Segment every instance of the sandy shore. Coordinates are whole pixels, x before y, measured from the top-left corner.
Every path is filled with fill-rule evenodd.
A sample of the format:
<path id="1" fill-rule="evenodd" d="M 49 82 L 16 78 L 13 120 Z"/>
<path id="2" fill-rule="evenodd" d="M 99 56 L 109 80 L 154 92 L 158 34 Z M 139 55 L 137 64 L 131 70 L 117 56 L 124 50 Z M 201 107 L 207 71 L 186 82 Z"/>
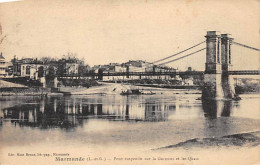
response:
<path id="1" fill-rule="evenodd" d="M 86 88 L 81 88 L 78 92 L 77 90 L 71 91 L 71 95 L 80 95 L 97 94 L 120 94 L 123 90 L 130 89 L 139 89 L 152 91 L 156 93 L 160 93 L 163 91 L 167 91 L 172 90 L 174 89 L 162 88 L 155 88 L 143 86 L 137 86 L 124 84 L 116 83 L 109 83 L 101 82 L 99 83 L 103 85 Z M 189 90 L 189 93 L 199 94 L 201 92 L 198 90 Z M 183 91 L 183 89 L 178 89 L 179 91 Z M 176 93 L 178 93 L 178 92 L 175 88 Z"/>
<path id="2" fill-rule="evenodd" d="M 166 150 L 182 148 L 183 149 L 199 148 L 222 147 L 255 147 L 260 145 L 260 131 L 256 131 L 258 132 L 243 133 L 230 135 L 220 137 L 204 138 L 200 139 L 198 138 L 192 139 L 182 142 L 176 144 L 154 149 L 152 150 Z"/>
<path id="3" fill-rule="evenodd" d="M 260 131 L 244 133 L 222 136 L 223 137 L 201 138 L 203 139 L 198 138 L 192 139 L 172 145 L 167 146 L 159 148 L 153 149 L 151 153 L 147 154 L 153 156 L 159 155 L 160 160 L 157 159 L 157 163 L 161 163 L 162 164 L 169 161 L 175 164 L 205 164 L 216 165 L 225 164 L 229 165 L 240 164 L 244 165 L 247 164 L 259 164 L 260 152 Z"/>

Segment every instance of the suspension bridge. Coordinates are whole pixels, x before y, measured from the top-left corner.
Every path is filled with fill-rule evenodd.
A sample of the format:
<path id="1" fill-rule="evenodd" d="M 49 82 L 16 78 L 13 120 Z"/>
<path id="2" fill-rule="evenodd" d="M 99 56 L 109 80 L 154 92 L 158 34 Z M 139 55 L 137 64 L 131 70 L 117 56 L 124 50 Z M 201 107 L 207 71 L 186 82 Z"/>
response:
<path id="1" fill-rule="evenodd" d="M 205 71 L 162 71 L 158 72 L 154 71 L 144 71 L 140 72 L 140 68 L 132 69 L 131 71 L 121 72 L 107 72 L 91 73 L 84 75 L 87 76 L 97 77 L 102 80 L 103 76 L 125 76 L 127 79 L 130 76 L 140 76 L 140 80 L 142 76 L 154 76 L 167 75 L 171 76 L 178 75 L 203 75 L 204 77 L 205 88 L 206 92 L 209 97 L 218 98 L 230 98 L 234 97 L 234 91 L 233 80 L 232 75 L 260 75 L 260 70 L 232 70 L 232 45 L 234 45 L 251 50 L 258 52 L 260 51 L 259 49 L 254 47 L 237 42 L 227 34 L 221 34 L 217 31 L 208 31 L 205 37 L 207 39 L 199 43 L 181 51 L 172 55 L 156 60 L 149 65 L 161 67 L 170 63 L 175 62 L 199 53 L 206 50 L 206 62 Z M 206 47 L 203 47 L 195 51 L 179 57 L 178 56 L 198 47 L 203 46 L 201 45 L 206 44 Z M 65 76 L 68 77 L 74 77 L 72 76 Z M 146 66 L 141 68 L 147 68 Z"/>

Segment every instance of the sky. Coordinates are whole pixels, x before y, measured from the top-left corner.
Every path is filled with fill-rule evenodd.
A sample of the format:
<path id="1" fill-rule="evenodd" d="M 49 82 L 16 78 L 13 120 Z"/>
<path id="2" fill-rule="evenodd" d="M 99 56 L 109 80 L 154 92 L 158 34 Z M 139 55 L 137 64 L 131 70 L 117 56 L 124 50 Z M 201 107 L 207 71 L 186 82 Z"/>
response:
<path id="1" fill-rule="evenodd" d="M 4 57 L 9 60 L 15 56 L 19 58 L 26 57 L 31 57 L 38 58 L 46 56 L 60 58 L 65 54 L 69 52 L 76 53 L 80 59 L 84 59 L 86 63 L 92 66 L 99 64 L 107 64 L 111 62 L 123 63 L 129 60 L 143 60 L 152 62 L 176 53 L 201 42 L 205 40 L 206 31 L 218 31 L 231 34 L 235 41 L 241 43 L 260 49 L 260 40 L 259 36 L 260 32 L 260 1 L 254 0 L 221 0 L 217 1 L 211 0 L 134 0 L 75 0 L 71 1 L 67 0 L 24 0 L 24 1 L 0 3 L 0 22 L 2 26 L 2 36 L 7 35 L 0 47 L 0 51 L 3 52 Z M 232 49 L 232 53 L 233 69 L 238 69 L 242 70 L 251 69 L 259 69 L 259 52 L 239 47 L 234 45 Z M 166 65 L 183 70 L 190 66 L 194 69 L 199 70 L 205 70 L 206 53 L 204 49 L 204 51 L 176 62 Z M 200 49 L 205 48 L 205 43 L 192 50 L 189 52 L 181 54 L 180 57 Z"/>

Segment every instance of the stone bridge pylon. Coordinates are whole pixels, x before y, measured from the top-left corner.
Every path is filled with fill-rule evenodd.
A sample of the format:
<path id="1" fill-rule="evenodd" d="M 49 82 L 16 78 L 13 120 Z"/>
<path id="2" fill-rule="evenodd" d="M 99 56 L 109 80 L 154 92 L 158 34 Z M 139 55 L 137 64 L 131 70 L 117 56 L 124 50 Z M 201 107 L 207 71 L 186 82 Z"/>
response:
<path id="1" fill-rule="evenodd" d="M 230 99 L 234 98 L 235 94 L 234 83 L 233 77 L 228 74 L 228 71 L 232 69 L 231 60 L 231 50 L 232 42 L 233 38 L 230 37 L 230 34 L 220 34 L 220 32 L 214 31 L 208 31 L 206 36 L 206 63 L 204 79 L 204 86 L 202 94 L 202 98 L 209 99 Z"/>

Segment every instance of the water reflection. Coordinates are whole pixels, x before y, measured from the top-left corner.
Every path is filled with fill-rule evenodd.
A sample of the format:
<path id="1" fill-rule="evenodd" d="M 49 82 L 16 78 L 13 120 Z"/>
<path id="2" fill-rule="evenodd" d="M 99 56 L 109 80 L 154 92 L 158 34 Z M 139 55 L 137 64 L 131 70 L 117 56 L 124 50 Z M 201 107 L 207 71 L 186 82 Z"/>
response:
<path id="1" fill-rule="evenodd" d="M 92 98 L 77 98 L 55 97 L 51 97 L 42 100 L 38 102 L 34 100 L 2 109 L 3 117 L 5 119 L 10 119 L 14 125 L 35 127 L 46 128 L 58 127 L 63 128 L 71 128 L 83 125 L 82 119 L 88 119 L 93 118 L 106 119 L 114 121 L 166 121 L 168 116 L 168 112 L 174 109 L 172 105 L 167 105 L 161 102 L 156 102 L 151 100 L 147 102 L 146 101 L 140 102 L 137 97 L 133 98 L 124 97 L 122 100 L 112 97 L 108 100 L 102 97 Z"/>
<path id="2" fill-rule="evenodd" d="M 78 123 L 75 119 L 75 116 L 71 115 L 64 115 L 62 112 L 63 107 L 61 106 L 56 106 L 58 111 L 54 111 L 54 106 L 48 106 L 48 104 L 43 101 L 41 103 L 37 104 L 27 104 L 17 105 L 13 107 L 6 108 L 2 110 L 4 115 L 5 120 L 6 119 L 10 119 L 12 123 L 16 126 L 16 125 L 23 126 L 27 126 L 45 128 L 59 127 L 64 128 L 72 128 L 78 125 Z"/>
<path id="3" fill-rule="evenodd" d="M 0 118 L 4 118 L 6 120 L 10 120 L 14 127 L 18 125 L 22 127 L 24 126 L 37 127 L 43 129 L 59 127 L 63 129 L 73 129 L 79 126 L 83 126 L 84 122 L 94 118 L 95 119 L 103 119 L 115 122 L 116 121 L 136 121 L 159 122 L 180 119 L 193 119 L 204 118 L 212 120 L 221 117 L 229 117 L 235 111 L 238 111 L 240 102 L 226 101 L 206 100 L 200 101 L 190 95 L 166 96 L 118 96 L 120 95 L 112 96 L 100 96 L 81 97 L 50 97 L 42 99 L 38 98 L 32 98 L 25 101 L 23 100 L 1 100 L 1 107 Z M 0 128 L 2 123 L 0 119 Z M 237 112 L 238 115 L 242 115 Z M 213 122 L 209 124 L 214 124 Z"/>
<path id="4" fill-rule="evenodd" d="M 202 100 L 202 105 L 205 117 L 211 119 L 215 119 L 219 116 L 224 117 L 229 117 L 231 113 L 232 107 L 232 101 L 230 100 L 223 101 L 215 100 Z"/>

